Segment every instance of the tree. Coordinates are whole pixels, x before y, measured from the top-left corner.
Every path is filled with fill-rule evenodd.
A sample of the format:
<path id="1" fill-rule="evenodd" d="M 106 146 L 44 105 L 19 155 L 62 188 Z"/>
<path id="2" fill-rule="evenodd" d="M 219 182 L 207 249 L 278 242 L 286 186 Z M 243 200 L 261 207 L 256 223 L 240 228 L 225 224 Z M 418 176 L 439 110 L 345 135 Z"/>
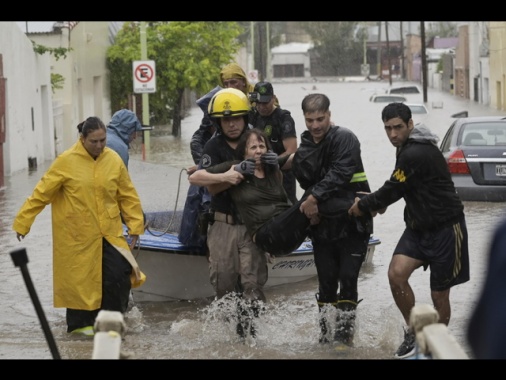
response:
<path id="1" fill-rule="evenodd" d="M 226 64 L 232 61 L 241 45 L 238 38 L 242 30 L 236 22 L 150 22 L 146 29 L 148 60 L 154 60 L 156 64 L 156 74 L 157 92 L 150 95 L 149 103 L 150 111 L 158 123 L 172 119 L 172 135 L 178 138 L 181 134 L 181 121 L 184 117 L 183 98 L 186 89 L 194 91 L 198 94 L 204 94 L 217 85 L 221 68 Z M 126 23 L 117 35 L 114 45 L 108 50 L 108 64 L 111 74 L 111 89 L 113 105 L 122 103 L 120 99 L 127 99 L 132 87 L 132 61 L 141 59 L 140 44 L 140 26 L 135 22 Z M 125 75 L 128 71 L 128 81 Z"/>
<path id="2" fill-rule="evenodd" d="M 128 102 L 129 96 L 132 92 L 132 61 L 140 60 L 141 56 L 140 47 L 140 33 L 139 26 L 131 22 L 123 24 L 123 26 L 118 32 L 115 39 L 115 43 L 108 49 L 107 56 L 107 66 L 110 78 L 109 78 L 111 98 L 111 110 L 114 112 L 123 108 L 128 108 Z"/>
<path id="3" fill-rule="evenodd" d="M 449 37 L 458 37 L 458 32 L 457 23 L 453 22 L 445 21 L 438 21 L 440 22 L 428 23 L 428 27 L 426 31 L 426 39 L 429 40 L 438 37 L 442 38 Z"/>
<path id="4" fill-rule="evenodd" d="M 277 21 L 279 22 L 269 21 L 240 21 L 239 23 L 242 27 L 244 31 L 239 37 L 239 40 L 245 45 L 249 45 L 249 51 L 253 50 L 253 68 L 258 70 L 260 80 L 266 80 L 267 76 L 268 54 L 271 54 L 267 50 L 268 46 L 272 48 L 280 44 L 284 28 L 287 22 Z M 253 36 L 254 45 L 252 50 L 251 42 Z M 269 33 L 267 33 L 267 24 L 269 24 Z M 266 41 L 268 37 L 270 41 Z"/>
<path id="5" fill-rule="evenodd" d="M 322 75 L 349 75 L 360 70 L 361 59 L 363 56 L 362 42 L 356 36 L 358 22 L 340 21 L 338 22 L 305 22 L 301 23 L 303 28 L 311 37 L 314 44 L 313 50 L 318 59 L 321 69 Z"/>

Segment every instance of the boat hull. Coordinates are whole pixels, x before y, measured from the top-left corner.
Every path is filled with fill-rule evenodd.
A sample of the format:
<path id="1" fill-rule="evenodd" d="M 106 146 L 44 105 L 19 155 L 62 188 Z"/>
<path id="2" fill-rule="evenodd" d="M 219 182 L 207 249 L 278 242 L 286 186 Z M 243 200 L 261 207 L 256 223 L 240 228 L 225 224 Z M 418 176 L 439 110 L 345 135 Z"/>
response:
<path id="1" fill-rule="evenodd" d="M 148 232 L 140 237 L 140 246 L 134 250 L 134 255 L 141 269 L 147 276 L 147 280 L 141 287 L 132 289 L 134 301 L 139 302 L 190 300 L 212 297 L 214 292 L 209 279 L 209 270 L 207 257 L 191 250 L 179 243 L 176 234 L 167 234 L 153 235 Z M 298 282 L 310 279 L 317 276 L 311 241 L 306 241 L 295 251 L 283 257 L 274 257 L 269 260 L 268 267 L 268 280 L 264 287 L 268 288 L 274 286 Z M 380 243 L 379 239 L 372 237 L 369 244 L 366 262 L 371 262 L 375 247 Z"/>

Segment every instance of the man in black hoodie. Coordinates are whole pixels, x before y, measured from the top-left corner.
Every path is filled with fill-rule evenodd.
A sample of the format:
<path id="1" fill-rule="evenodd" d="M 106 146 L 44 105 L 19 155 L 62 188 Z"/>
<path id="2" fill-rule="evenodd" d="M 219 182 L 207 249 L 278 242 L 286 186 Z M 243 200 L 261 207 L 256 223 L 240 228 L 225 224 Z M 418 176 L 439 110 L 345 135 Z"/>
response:
<path id="1" fill-rule="evenodd" d="M 391 176 L 379 190 L 360 198 L 355 198 L 355 202 L 349 211 L 350 215 L 358 216 L 382 210 L 401 199 L 405 199 L 404 219 L 406 227 L 395 249 L 389 266 L 388 277 L 393 297 L 407 325 L 409 325 L 410 312 L 415 303 L 415 297 L 408 280 L 414 271 L 423 266 L 425 271 L 430 265 L 430 284 L 432 301 L 439 315 L 439 322 L 448 325 L 452 313 L 449 299 L 450 287 L 469 281 L 468 237 L 463 205 L 455 189 L 446 161 L 437 144 L 438 138 L 423 124 L 414 125 L 410 108 L 402 103 L 390 103 L 382 110 L 382 118 L 385 130 L 390 141 L 397 150 L 395 167 Z M 415 354 L 415 334 L 409 328 L 405 328 L 404 341 L 394 355 L 400 359 Z"/>

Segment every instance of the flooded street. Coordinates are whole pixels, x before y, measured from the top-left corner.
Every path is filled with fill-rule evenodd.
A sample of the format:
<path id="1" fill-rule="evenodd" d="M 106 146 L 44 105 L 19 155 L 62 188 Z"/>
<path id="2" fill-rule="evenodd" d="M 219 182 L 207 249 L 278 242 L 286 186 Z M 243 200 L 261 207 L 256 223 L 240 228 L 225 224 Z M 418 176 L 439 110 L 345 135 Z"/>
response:
<path id="1" fill-rule="evenodd" d="M 205 299 L 195 302 L 138 302 L 126 315 L 128 330 L 122 343 L 122 349 L 138 359 L 391 359 L 402 339 L 402 319 L 391 295 L 387 277 L 387 271 L 392 252 L 404 228 L 402 213 L 405 202 L 400 201 L 388 208 L 386 213 L 375 218 L 375 234 L 382 242 L 376 248 L 372 264 L 364 265 L 359 280 L 359 298 L 363 299 L 357 310 L 357 331 L 354 348 L 344 352 L 336 352 L 331 347 L 318 344 L 318 316 L 316 302 L 317 280 L 313 279 L 288 286 L 273 287 L 267 290 L 267 312 L 259 318 L 258 335 L 255 342 L 240 343 L 232 326 L 215 320 L 216 311 L 209 307 L 211 300 Z M 14 250 L 26 247 L 29 259 L 28 269 L 60 353 L 62 359 L 88 359 L 92 356 L 93 340 L 66 334 L 65 310 L 52 308 L 52 257 L 51 210 L 48 206 L 37 218 L 30 232 L 22 242 L 18 242 L 11 228 L 14 216 L 50 163 L 42 163 L 35 172 L 24 171 L 5 178 L 5 187 L 0 192 L 0 273 L 4 280 L 0 295 L 2 310 L 0 317 L 0 359 L 52 359 L 51 353 L 19 268 L 14 266 L 10 254 Z M 272 83 L 282 107 L 291 111 L 299 136 L 305 129 L 300 103 L 305 95 L 311 92 L 322 92 L 330 97 L 333 123 L 353 129 L 361 141 L 363 161 L 372 190 L 377 190 L 390 175 L 395 161 L 395 151 L 385 135 L 381 118 L 382 103 L 369 103 L 369 97 L 376 91 L 381 92 L 389 86 L 387 82 Z M 157 136 L 157 128 L 153 133 L 143 161 L 140 138 L 132 146 L 129 167 L 132 179 L 140 195 L 145 211 L 157 211 L 183 209 L 188 185 L 185 168 L 192 165 L 189 143 L 193 133 L 198 127 L 203 113 L 196 106 L 183 121 L 181 139 L 169 135 Z M 465 337 L 465 331 L 471 311 L 484 279 L 490 237 L 499 221 L 506 216 L 506 203 L 465 202 L 469 241 L 471 281 L 451 289 L 452 317 L 448 329 L 470 356 Z M 451 114 L 467 110 L 470 116 L 485 114 L 505 114 L 429 88 L 427 105 L 430 113 L 424 122 L 442 139 L 451 121 Z M 418 269 L 409 280 L 419 303 L 431 304 L 428 273 Z M 414 122 L 422 121 L 414 115 Z"/>

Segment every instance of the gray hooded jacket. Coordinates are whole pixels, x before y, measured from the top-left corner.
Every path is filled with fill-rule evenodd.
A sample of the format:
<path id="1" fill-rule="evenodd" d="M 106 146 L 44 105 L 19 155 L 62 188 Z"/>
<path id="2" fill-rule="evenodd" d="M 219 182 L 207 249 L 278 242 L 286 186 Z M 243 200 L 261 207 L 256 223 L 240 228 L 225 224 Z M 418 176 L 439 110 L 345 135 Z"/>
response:
<path id="1" fill-rule="evenodd" d="M 107 127 L 107 141 L 106 146 L 114 150 L 119 154 L 128 169 L 129 152 L 128 154 L 129 144 L 131 140 L 130 137 L 134 132 L 142 130 L 142 126 L 135 113 L 127 109 L 121 109 L 114 114 Z"/>

